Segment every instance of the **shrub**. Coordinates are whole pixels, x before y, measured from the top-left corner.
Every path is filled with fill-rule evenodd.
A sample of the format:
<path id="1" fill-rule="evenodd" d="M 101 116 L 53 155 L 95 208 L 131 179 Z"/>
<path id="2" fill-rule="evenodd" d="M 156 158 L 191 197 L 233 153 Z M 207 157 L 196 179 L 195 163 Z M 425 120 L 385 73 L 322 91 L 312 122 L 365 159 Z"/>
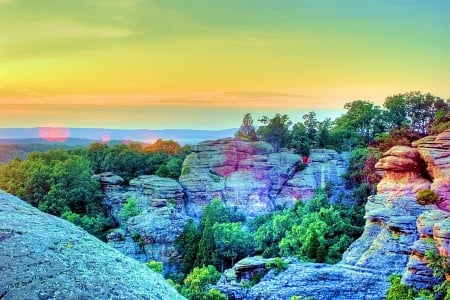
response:
<path id="1" fill-rule="evenodd" d="M 388 279 L 390 283 L 390 287 L 388 291 L 386 296 L 386 300 L 400 300 L 398 299 L 407 300 L 414 300 L 415 296 L 413 289 L 409 286 L 402 283 L 401 282 L 401 275 L 396 274 L 392 274 Z"/>
<path id="2" fill-rule="evenodd" d="M 221 275 L 214 266 L 210 265 L 209 266 L 200 268 L 194 268 L 184 281 L 184 285 L 181 290 L 181 294 L 188 299 L 217 299 L 219 300 L 226 299 L 225 295 L 224 295 L 217 291 L 212 289 L 208 290 L 208 286 L 212 284 L 216 284 L 219 279 Z"/>
<path id="3" fill-rule="evenodd" d="M 158 273 L 162 274 L 163 270 L 163 263 L 159 261 L 152 260 L 146 264 L 152 270 L 157 273 Z"/>
<path id="4" fill-rule="evenodd" d="M 138 206 L 138 202 L 136 198 L 130 197 L 132 198 L 128 198 L 127 201 L 118 215 L 125 221 L 132 217 L 137 216 L 140 212 Z"/>
<path id="5" fill-rule="evenodd" d="M 287 269 L 288 263 L 286 262 L 282 259 L 278 257 L 276 257 L 271 261 L 266 263 L 266 268 L 269 269 L 274 269 L 276 274 L 278 274 L 283 271 Z"/>
<path id="6" fill-rule="evenodd" d="M 434 191 L 430 190 L 420 190 L 417 194 L 417 202 L 422 205 L 424 205 L 435 204 L 437 201 L 439 197 L 438 196 Z"/>

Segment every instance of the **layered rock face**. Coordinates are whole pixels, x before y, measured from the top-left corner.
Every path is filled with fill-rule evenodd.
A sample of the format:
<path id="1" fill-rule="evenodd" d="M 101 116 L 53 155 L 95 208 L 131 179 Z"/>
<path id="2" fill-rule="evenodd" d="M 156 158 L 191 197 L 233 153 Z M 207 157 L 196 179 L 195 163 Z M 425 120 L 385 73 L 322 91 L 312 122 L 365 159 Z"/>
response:
<path id="1" fill-rule="evenodd" d="M 434 205 L 424 206 L 417 204 L 415 194 L 418 190 L 429 188 L 432 183 L 421 176 L 421 158 L 417 150 L 407 147 L 395 147 L 384 154 L 376 166 L 379 171 L 385 174 L 378 186 L 378 194 L 370 197 L 366 206 L 366 224 L 364 232 L 360 238 L 352 244 L 344 254 L 341 262 L 335 265 L 296 263 L 289 265 L 288 269 L 279 275 L 271 274 L 263 278 L 261 282 L 251 289 L 244 299 L 288 299 L 292 296 L 310 297 L 316 299 L 384 299 L 389 286 L 387 278 L 390 274 L 405 272 L 413 244 L 419 237 L 416 225 L 416 221 L 420 214 L 438 208 Z"/>
<path id="2" fill-rule="evenodd" d="M 342 176 L 347 167 L 348 157 L 331 150 L 312 150 L 307 164 L 299 171 L 302 160 L 300 156 L 288 151 L 275 154 L 272 145 L 264 142 L 255 142 L 251 143 L 229 138 L 215 141 L 206 141 L 194 147 L 193 152 L 184 161 L 180 183 L 171 179 L 144 175 L 130 181 L 129 187 L 122 185 L 123 179 L 110 173 L 99 174 L 94 177 L 101 182 L 104 192 L 103 204 L 119 227 L 107 236 L 108 242 L 118 250 L 140 261 L 158 260 L 165 262 L 165 271 L 175 271 L 178 257 L 173 241 L 182 233 L 185 222 L 190 218 L 199 220 L 206 205 L 214 198 L 222 199 L 227 206 L 250 217 L 273 211 L 276 206 L 293 206 L 297 200 L 305 201 L 314 196 L 314 190 L 330 183 L 336 199 L 338 194 L 345 191 Z M 121 219 L 120 214 L 126 202 L 130 198 L 138 200 L 139 214 L 127 220 Z"/>
<path id="3" fill-rule="evenodd" d="M 204 207 L 214 198 L 223 199 L 226 205 L 251 217 L 272 211 L 277 206 L 291 206 L 298 200 L 308 200 L 314 196 L 314 190 L 331 182 L 335 196 L 343 190 L 343 181 L 340 175 L 344 173 L 347 167 L 348 160 L 346 156 L 338 154 L 332 150 L 312 150 L 308 163 L 303 171 L 297 170 L 302 163 L 302 157 L 291 152 L 274 153 L 273 148 L 270 144 L 263 142 L 257 142 L 251 143 L 229 138 L 220 140 L 203 142 L 193 148 L 193 152 L 184 161 L 180 183 L 184 188 L 187 196 L 186 209 L 189 216 L 196 218 L 200 217 Z"/>
<path id="4" fill-rule="evenodd" d="M 437 203 L 437 207 L 421 215 L 417 221 L 417 227 L 421 238 L 415 242 L 412 248 L 412 253 L 408 263 L 407 269 L 402 279 L 405 283 L 410 284 L 418 288 L 428 288 L 438 282 L 432 275 L 432 271 L 427 266 L 427 262 L 424 256 L 427 250 L 434 247 L 442 255 L 448 257 L 450 250 L 450 177 L 450 131 L 445 131 L 439 135 L 426 137 L 413 143 L 413 145 L 421 155 L 426 164 L 426 173 L 432 181 L 430 188 L 438 194 L 439 198 Z M 429 243 L 430 239 L 434 240 L 434 245 Z"/>
<path id="5" fill-rule="evenodd" d="M 159 275 L 154 273 L 147 267 L 113 249 L 73 224 L 66 221 L 41 212 L 15 197 L 0 191 L 0 299 L 9 299 L 184 299 Z"/>
<path id="6" fill-rule="evenodd" d="M 413 148 L 397 146 L 386 152 L 376 166 L 378 172 L 384 176 L 378 186 L 377 195 L 369 197 L 366 207 L 366 224 L 364 232 L 360 238 L 352 244 L 344 255 L 342 261 L 336 265 L 294 263 L 289 265 L 288 269 L 277 276 L 270 273 L 241 298 L 246 299 L 288 299 L 293 296 L 311 297 L 315 299 L 384 299 L 388 286 L 387 278 L 391 273 L 403 274 L 403 282 L 413 285 L 416 289 L 427 288 L 439 282 L 432 274 L 424 257 L 424 252 L 434 246 L 428 242 L 434 239 L 434 245 L 441 255 L 448 256 L 450 251 L 450 216 L 448 204 L 450 200 L 449 185 L 450 187 L 450 130 L 439 135 L 425 138 L 414 143 Z M 440 197 L 436 204 L 422 206 L 417 203 L 417 192 L 426 189 L 433 189 Z"/>
<path id="7" fill-rule="evenodd" d="M 120 180 L 105 183 L 102 174 L 97 176 L 104 188 L 103 205 L 109 209 L 111 215 L 120 227 L 107 235 L 108 243 L 123 253 L 140 261 L 158 260 L 164 262 L 166 272 L 173 271 L 177 264 L 177 252 L 174 245 L 175 239 L 182 233 L 186 220 L 183 189 L 177 181 L 167 178 L 163 178 L 153 175 L 144 175 L 130 181 L 130 185 L 126 187 L 120 185 Z M 129 199 L 137 201 L 137 214 L 127 219 L 123 219 L 120 214 Z M 111 177 L 108 173 L 106 179 Z"/>

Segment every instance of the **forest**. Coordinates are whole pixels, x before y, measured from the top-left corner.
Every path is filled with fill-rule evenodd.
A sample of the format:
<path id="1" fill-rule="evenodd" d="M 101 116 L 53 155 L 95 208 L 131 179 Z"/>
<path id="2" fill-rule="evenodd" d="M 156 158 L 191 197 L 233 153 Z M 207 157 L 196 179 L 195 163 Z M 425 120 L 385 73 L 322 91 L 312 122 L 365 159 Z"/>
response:
<path id="1" fill-rule="evenodd" d="M 428 93 L 408 92 L 387 97 L 381 107 L 368 100 L 355 100 L 344 105 L 345 113 L 335 119 L 318 120 L 315 112 L 311 111 L 294 122 L 288 115 L 261 116 L 258 120 L 260 126 L 255 126 L 251 113 L 245 114 L 235 137 L 245 141 L 265 141 L 271 144 L 276 151 L 291 151 L 307 158 L 312 148 L 323 148 L 350 153 L 350 163 L 345 178 L 347 187 L 352 190 L 355 206 L 330 203 L 328 188 L 317 190 L 314 198 L 306 203 L 299 202 L 292 208 L 281 208 L 269 214 L 246 220 L 244 216 L 227 209 L 221 200 L 215 199 L 208 204 L 199 223 L 189 220 L 176 243 L 181 259 L 180 273 L 164 274 L 181 293 L 189 299 L 227 299 L 220 292 L 207 288 L 209 284 L 215 283 L 222 272 L 244 257 L 258 255 L 268 258 L 275 258 L 271 267 L 281 270 L 287 266 L 283 257 L 295 257 L 303 261 L 337 263 L 347 248 L 362 233 L 365 202 L 368 196 L 375 193 L 379 179 L 374 171 L 375 164 L 383 152 L 395 145 L 410 145 L 412 141 L 431 134 L 436 134 L 450 128 L 450 109 L 448 101 Z M 126 183 L 133 178 L 145 174 L 178 179 L 181 173 L 183 160 L 191 151 L 190 145 L 182 147 L 175 142 L 159 140 L 151 145 L 137 143 L 113 145 L 94 143 L 87 147 L 49 150 L 45 152 L 32 152 L 25 158 L 15 158 L 0 165 L 0 188 L 19 197 L 43 211 L 73 222 L 103 240 L 108 230 L 117 226 L 105 213 L 101 205 L 102 191 L 99 183 L 91 177 L 94 173 L 111 172 L 122 177 Z M 148 265 L 157 271 L 162 269 L 157 261 Z M 400 285 L 394 278 L 392 284 Z"/>

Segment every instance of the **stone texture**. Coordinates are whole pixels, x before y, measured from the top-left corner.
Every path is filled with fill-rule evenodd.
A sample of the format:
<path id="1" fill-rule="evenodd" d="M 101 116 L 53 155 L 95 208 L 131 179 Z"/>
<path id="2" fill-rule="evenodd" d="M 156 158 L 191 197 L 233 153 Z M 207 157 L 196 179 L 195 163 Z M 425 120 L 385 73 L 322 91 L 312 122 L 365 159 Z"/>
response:
<path id="1" fill-rule="evenodd" d="M 293 296 L 311 297 L 315 299 L 384 299 L 389 285 L 387 277 L 394 273 L 403 274 L 408 269 L 410 273 L 415 272 L 408 282 L 414 283 L 416 287 L 420 280 L 424 280 L 430 284 L 434 280 L 420 258 L 413 257 L 412 253 L 423 253 L 426 246 L 417 242 L 420 236 L 424 236 L 433 232 L 441 237 L 440 247 L 445 248 L 447 244 L 447 228 L 450 230 L 446 223 L 437 228 L 435 222 L 418 216 L 431 215 L 436 216 L 437 220 L 442 220 L 434 214 L 440 209 L 435 205 L 420 206 L 416 201 L 416 193 L 421 189 L 425 189 L 431 187 L 431 182 L 425 173 L 425 167 L 419 152 L 415 149 L 408 147 L 395 147 L 385 153 L 376 166 L 377 170 L 385 175 L 379 184 L 377 194 L 369 197 L 366 207 L 366 224 L 362 236 L 352 244 L 344 254 L 341 262 L 335 265 L 301 263 L 295 262 L 289 265 L 288 269 L 277 276 L 272 270 L 257 284 L 241 297 L 244 299 L 289 299 Z M 225 293 L 239 291 L 236 286 L 230 283 L 231 289 L 221 288 Z M 420 226 L 416 225 L 418 217 L 420 221 Z"/>
<path id="2" fill-rule="evenodd" d="M 146 266 L 124 255 L 90 235 L 78 227 L 66 221 L 41 212 L 25 203 L 17 198 L 0 191 L 0 299 L 8 299 L 184 299 L 159 275 L 154 273 Z"/>
<path id="3" fill-rule="evenodd" d="M 324 187 L 327 182 L 332 183 L 334 199 L 343 189 L 343 181 L 340 175 L 344 173 L 348 163 L 348 157 L 344 155 L 339 155 L 335 151 L 315 149 L 311 151 L 310 162 L 303 171 L 297 172 L 302 160 L 300 156 L 288 151 L 273 154 L 273 147 L 264 142 L 246 142 L 229 138 L 220 140 L 203 142 L 193 148 L 193 152 L 184 161 L 180 183 L 184 187 L 187 198 L 186 209 L 189 216 L 195 218 L 200 217 L 204 207 L 215 197 L 224 200 L 227 206 L 232 207 L 250 217 L 269 212 L 277 206 L 293 206 L 298 199 L 306 200 L 314 197 L 314 190 L 320 187 Z"/>
<path id="4" fill-rule="evenodd" d="M 126 187 L 118 185 L 111 187 L 104 191 L 103 205 L 107 208 L 120 227 L 108 234 L 107 239 L 109 244 L 126 255 L 143 262 L 154 260 L 162 261 L 164 265 L 164 272 L 176 271 L 178 256 L 174 243 L 177 237 L 182 233 L 186 220 L 183 187 L 175 180 L 154 175 L 143 175 L 129 181 L 130 185 Z M 121 219 L 120 214 L 124 205 L 130 197 L 136 199 L 138 204 L 139 214 L 126 220 Z"/>
<path id="5" fill-rule="evenodd" d="M 93 175 L 93 178 L 97 180 L 101 183 L 102 186 L 115 185 L 122 184 L 124 181 L 124 179 L 119 176 L 116 175 L 111 172 L 106 172 L 102 173 Z"/>
<path id="6" fill-rule="evenodd" d="M 349 158 L 347 153 L 338 154 L 336 151 L 324 149 L 312 149 L 310 154 L 309 161 L 306 168 L 300 172 L 296 172 L 294 176 L 282 187 L 278 200 L 279 204 L 288 203 L 290 207 L 295 201 L 300 200 L 306 201 L 314 197 L 314 191 L 318 188 L 325 188 L 327 184 L 331 184 L 333 191 L 331 199 L 332 201 L 336 202 L 340 193 L 345 193 L 344 180 L 342 176 L 347 171 Z"/>
<path id="7" fill-rule="evenodd" d="M 288 265 L 288 269 L 277 275 L 272 270 L 262 279 L 260 283 L 252 287 L 244 299 L 255 300 L 275 300 L 282 299 L 289 300 L 293 296 L 299 296 L 307 298 L 325 300 L 340 300 L 359 299 L 363 300 L 374 299 L 385 299 L 385 293 L 388 285 L 386 277 L 383 273 L 371 272 L 365 269 L 354 268 L 344 265 L 334 265 L 303 263 L 293 263 Z"/>
<path id="8" fill-rule="evenodd" d="M 439 198 L 435 208 L 422 214 L 417 220 L 417 228 L 421 237 L 412 245 L 412 252 L 405 272 L 402 279 L 405 283 L 413 285 L 416 288 L 429 288 L 440 281 L 432 276 L 432 270 L 428 268 L 426 259 L 424 257 L 425 252 L 432 247 L 428 241 L 433 239 L 440 254 L 448 257 L 450 250 L 450 215 L 449 211 L 450 197 L 450 131 L 447 130 L 436 136 L 429 136 L 414 142 L 413 145 L 417 150 L 426 165 L 425 173 L 432 182 L 429 188 L 437 193 Z"/>

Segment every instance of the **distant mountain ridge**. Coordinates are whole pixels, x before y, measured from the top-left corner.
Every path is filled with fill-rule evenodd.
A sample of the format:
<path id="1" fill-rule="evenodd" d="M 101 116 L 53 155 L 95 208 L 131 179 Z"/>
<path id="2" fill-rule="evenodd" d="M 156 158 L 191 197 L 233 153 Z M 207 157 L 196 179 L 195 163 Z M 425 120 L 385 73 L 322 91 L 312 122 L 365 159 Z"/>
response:
<path id="1" fill-rule="evenodd" d="M 35 127 L 33 128 L 0 128 L 0 145 L 3 141 L 6 144 L 14 143 L 15 140 L 20 141 L 23 143 L 27 141 L 37 143 L 40 139 L 44 142 L 63 142 L 76 139 L 107 142 L 112 141 L 138 141 L 152 143 L 158 139 L 173 140 L 181 144 L 194 144 L 206 140 L 213 140 L 228 137 L 232 137 L 238 129 L 234 128 L 219 130 L 174 129 L 153 130 L 147 129 L 118 129 L 96 128 L 71 128 L 49 127 Z"/>

